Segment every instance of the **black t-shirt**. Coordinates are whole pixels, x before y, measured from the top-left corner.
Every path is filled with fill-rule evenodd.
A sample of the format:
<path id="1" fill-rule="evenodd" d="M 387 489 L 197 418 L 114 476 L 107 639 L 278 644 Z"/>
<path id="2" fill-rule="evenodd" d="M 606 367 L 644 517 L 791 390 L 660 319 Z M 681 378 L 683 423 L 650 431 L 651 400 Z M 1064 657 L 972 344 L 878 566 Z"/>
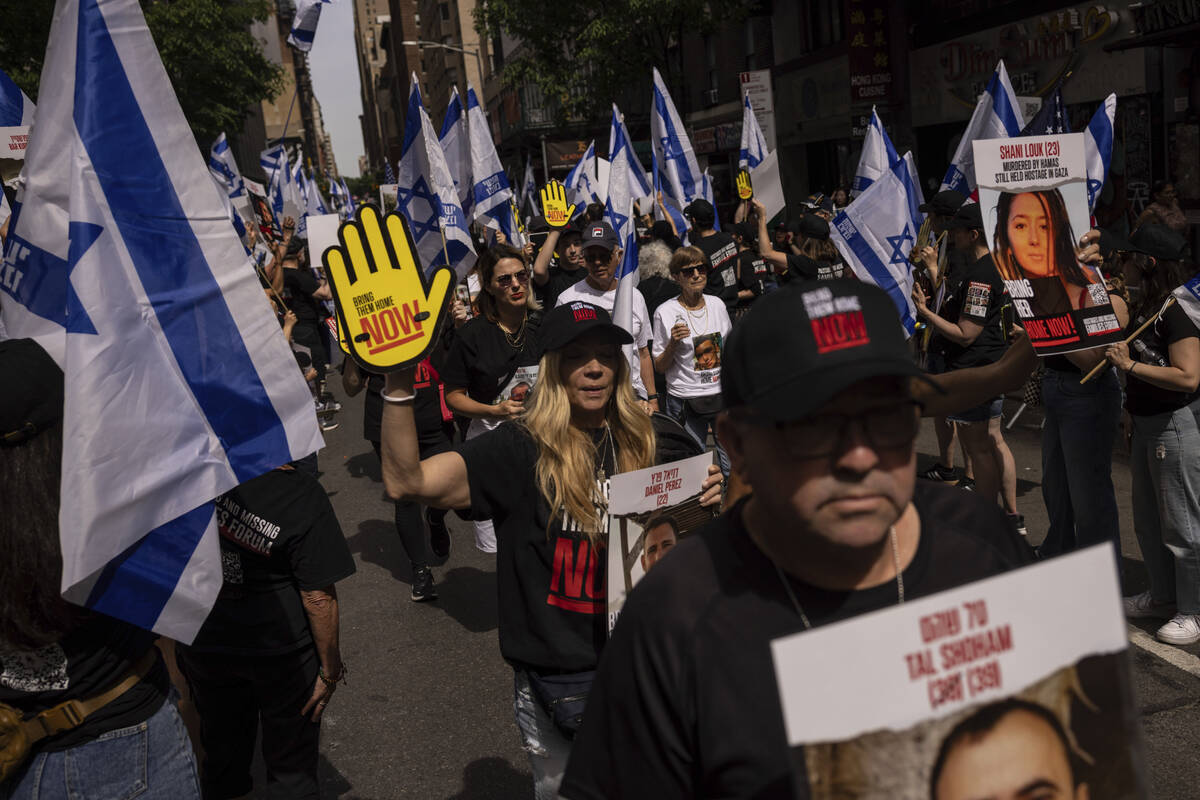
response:
<path id="1" fill-rule="evenodd" d="M 312 645 L 312 636 L 299 592 L 323 589 L 355 573 L 356 566 L 327 495 L 318 481 L 300 470 L 275 470 L 248 481 L 218 498 L 216 502 L 224 583 L 213 609 L 190 648 L 196 651 L 249 656 L 282 655 Z"/>
<path id="2" fill-rule="evenodd" d="M 508 422 L 457 447 L 467 466 L 471 500 L 469 519 L 492 519 L 496 530 L 500 644 L 502 656 L 512 664 L 538 670 L 576 672 L 594 668 L 607 634 L 606 552 L 595 552 L 587 535 L 578 531 L 572 521 L 564 527 L 562 517 L 549 524 L 550 508 L 536 484 L 537 445 L 520 423 Z M 613 474 L 613 452 L 597 430 L 594 436 L 606 476 Z M 607 482 L 597 482 L 597 491 L 607 492 Z"/>
<path id="3" fill-rule="evenodd" d="M 587 276 L 586 268 L 582 267 L 572 270 L 564 268 L 566 261 L 559 259 L 556 265 L 549 266 L 547 283 L 540 287 L 535 287 L 543 308 L 550 309 L 556 307 L 558 297 L 564 290 L 576 284 Z"/>
<path id="4" fill-rule="evenodd" d="M 441 378 L 430 358 L 419 363 L 414 374 L 414 418 L 420 442 L 424 444 L 442 440 L 446 434 L 447 421 L 443 418 Z M 363 371 L 366 381 L 364 403 L 363 438 L 371 442 L 382 442 L 381 427 L 384 401 L 381 393 L 385 384 L 385 376 Z"/>
<path id="5" fill-rule="evenodd" d="M 792 798 L 792 769 L 770 649 L 771 641 L 804 629 L 772 563 L 751 540 L 742 523 L 743 502 L 694 535 L 678 544 L 669 558 L 638 584 L 626 601 L 590 694 L 582 732 L 576 737 L 560 794 L 575 800 L 648 796 L 661 800 L 686 797 Z M 952 488 L 918 481 L 913 500 L 923 523 L 916 555 L 903 573 L 906 598 L 912 600 L 1012 569 L 1032 561 L 1032 550 L 1011 530 L 998 506 Z M 792 579 L 791 587 L 813 626 L 821 626 L 896 604 L 896 582 L 854 592 L 831 592 Z"/>
<path id="6" fill-rule="evenodd" d="M 777 279 L 770 265 L 757 252 L 750 250 L 744 250 L 738 254 L 738 290 L 751 290 L 756 298 L 767 292 L 777 288 Z M 751 304 L 754 298 L 738 301 L 738 306 L 746 306 Z"/>
<path id="7" fill-rule="evenodd" d="M 931 343 L 931 350 L 944 354 L 948 369 L 957 369 L 994 363 L 1002 357 L 1007 347 L 1006 336 L 1001 310 L 1009 301 L 1003 282 L 990 254 L 986 254 L 962 272 L 961 278 L 947 295 L 938 315 L 952 323 L 968 320 L 982 326 L 982 331 L 969 346 L 964 347 L 941 336 L 935 330 Z"/>
<path id="8" fill-rule="evenodd" d="M 1169 366 L 1169 344 L 1191 337 L 1200 337 L 1200 332 L 1184 310 L 1176 303 L 1166 310 L 1161 317 L 1129 346 L 1130 357 L 1137 363 L 1155 366 Z M 1200 391 L 1187 393 L 1160 388 L 1140 379 L 1136 369 L 1127 375 L 1125 408 L 1131 415 L 1148 416 L 1175 411 L 1189 404 L 1200 395 Z M 1127 335 L 1144 323 L 1151 314 L 1143 313 L 1131 321 L 1126 331 Z"/>
<path id="9" fill-rule="evenodd" d="M 737 288 L 736 266 L 737 260 L 737 246 L 730 234 L 722 231 L 718 231 L 708 236 L 702 237 L 697 236 L 690 242 L 704 252 L 711 266 L 707 279 L 706 292 L 720 297 L 729 305 L 736 302 Z"/>
<path id="10" fill-rule="evenodd" d="M 817 260 L 802 254 L 790 253 L 786 255 L 789 273 L 795 277 L 811 280 L 831 280 L 845 277 L 848 270 L 843 261 Z"/>
<path id="11" fill-rule="evenodd" d="M 323 316 L 320 302 L 312 296 L 319 288 L 321 284 L 311 271 L 303 267 L 283 269 L 283 298 L 288 307 L 294 312 L 299 323 L 316 324 Z"/>
<path id="12" fill-rule="evenodd" d="M 122 680 L 152 646 L 157 635 L 101 614 L 92 613 L 59 641 L 35 650 L 18 650 L 0 642 L 0 701 L 30 715 L 68 700 L 85 700 L 103 693 Z M 145 678 L 121 696 L 86 718 L 80 726 L 37 744 L 36 751 L 59 751 L 90 741 L 107 732 L 144 722 L 159 709 L 167 694 L 168 675 L 160 657 Z"/>
<path id="13" fill-rule="evenodd" d="M 441 374 L 442 380 L 448 392 L 453 389 L 466 389 L 469 397 L 479 403 L 492 404 L 519 367 L 537 365 L 542 354 L 538 329 L 541 313 L 531 312 L 528 318 L 521 347 L 513 347 L 502 329 L 482 316 L 471 319 L 457 330 Z"/>

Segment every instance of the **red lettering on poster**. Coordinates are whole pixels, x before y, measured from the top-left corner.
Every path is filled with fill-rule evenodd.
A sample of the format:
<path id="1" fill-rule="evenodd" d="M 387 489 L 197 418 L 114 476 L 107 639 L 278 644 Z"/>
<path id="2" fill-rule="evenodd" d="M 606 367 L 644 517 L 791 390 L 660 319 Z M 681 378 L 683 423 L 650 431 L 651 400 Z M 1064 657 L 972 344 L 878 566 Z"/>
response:
<path id="1" fill-rule="evenodd" d="M 411 304 L 403 303 L 399 308 L 389 307 L 360 318 L 361 329 L 369 335 L 371 344 L 368 349 L 368 354 L 375 354 L 420 338 L 423 324 L 415 318 L 419 312 L 419 301 L 415 300 Z"/>

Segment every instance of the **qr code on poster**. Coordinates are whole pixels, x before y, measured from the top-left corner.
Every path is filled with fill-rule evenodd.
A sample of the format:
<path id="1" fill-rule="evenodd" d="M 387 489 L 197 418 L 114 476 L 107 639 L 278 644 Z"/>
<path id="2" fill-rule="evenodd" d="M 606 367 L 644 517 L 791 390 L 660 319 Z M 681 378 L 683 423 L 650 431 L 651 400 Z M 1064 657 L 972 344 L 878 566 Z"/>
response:
<path id="1" fill-rule="evenodd" d="M 1094 306 L 1108 305 L 1109 301 L 1105 287 L 1101 284 L 1096 283 L 1088 285 L 1088 291 L 1091 301 Z"/>
<path id="2" fill-rule="evenodd" d="M 963 313 L 972 316 L 983 317 L 987 315 L 991 292 L 991 287 L 988 283 L 971 281 L 967 287 L 963 310 Z"/>

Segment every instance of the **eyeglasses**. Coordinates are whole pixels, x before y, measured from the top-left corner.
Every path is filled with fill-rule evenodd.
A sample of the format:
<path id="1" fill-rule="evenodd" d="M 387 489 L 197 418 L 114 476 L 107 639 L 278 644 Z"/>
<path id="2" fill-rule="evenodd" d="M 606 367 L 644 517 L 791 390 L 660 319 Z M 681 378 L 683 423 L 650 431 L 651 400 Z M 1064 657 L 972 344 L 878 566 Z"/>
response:
<path id="1" fill-rule="evenodd" d="M 529 274 L 527 270 L 522 270 L 518 272 L 496 276 L 496 282 L 500 288 L 508 288 L 515 280 L 517 284 L 524 286 L 529 282 Z"/>
<path id="2" fill-rule="evenodd" d="M 868 409 L 858 414 L 840 414 L 832 413 L 816 415 L 797 421 L 780 423 L 764 419 L 751 413 L 737 415 L 737 419 L 753 424 L 773 428 L 779 433 L 779 441 L 791 456 L 805 459 L 826 457 L 835 454 L 844 440 L 847 429 L 851 422 L 856 422 L 869 445 L 876 450 L 888 450 L 910 445 L 919 433 L 920 417 L 915 411 L 920 405 L 914 401 L 906 401 Z"/>
<path id="3" fill-rule="evenodd" d="M 674 275 L 683 275 L 689 278 L 703 274 L 705 267 L 703 264 L 683 267 L 674 271 Z"/>

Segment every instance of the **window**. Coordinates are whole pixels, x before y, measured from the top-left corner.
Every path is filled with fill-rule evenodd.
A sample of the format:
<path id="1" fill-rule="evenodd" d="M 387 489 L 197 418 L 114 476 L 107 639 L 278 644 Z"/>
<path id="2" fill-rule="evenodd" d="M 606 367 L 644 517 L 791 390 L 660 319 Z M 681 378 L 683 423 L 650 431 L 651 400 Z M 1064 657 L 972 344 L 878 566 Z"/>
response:
<path id="1" fill-rule="evenodd" d="M 719 74 L 717 66 L 717 41 L 715 36 L 710 35 L 706 35 L 704 39 L 706 58 L 706 66 L 708 71 L 709 83 L 708 88 L 715 92 L 719 86 Z"/>
<path id="2" fill-rule="evenodd" d="M 754 17 L 746 19 L 744 27 L 745 71 L 752 71 L 757 68 L 756 53 L 756 41 L 754 33 Z"/>
<path id="3" fill-rule="evenodd" d="M 805 41 L 810 51 L 826 47 L 844 40 L 843 21 L 843 0 L 811 0 L 807 3 L 806 34 Z"/>
<path id="4" fill-rule="evenodd" d="M 443 21 L 450 21 L 450 12 L 448 4 L 443 2 L 439 4 L 439 8 L 440 16 Z"/>

